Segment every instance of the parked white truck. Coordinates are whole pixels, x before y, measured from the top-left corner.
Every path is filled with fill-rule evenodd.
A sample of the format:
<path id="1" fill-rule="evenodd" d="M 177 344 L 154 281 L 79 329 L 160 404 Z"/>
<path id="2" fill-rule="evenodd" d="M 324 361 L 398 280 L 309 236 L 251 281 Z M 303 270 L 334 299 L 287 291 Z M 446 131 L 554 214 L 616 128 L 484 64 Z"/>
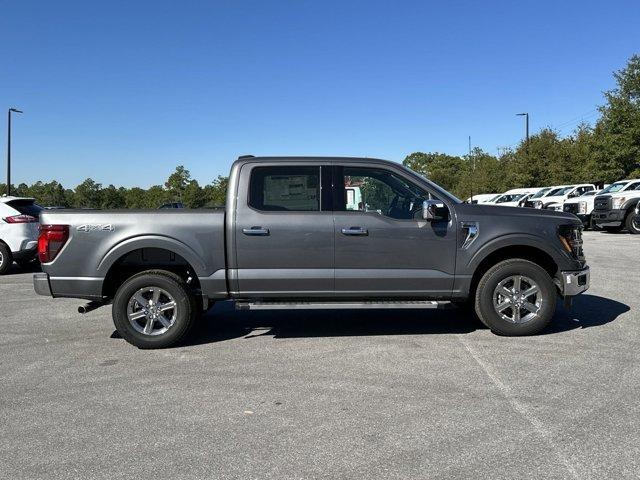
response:
<path id="1" fill-rule="evenodd" d="M 595 224 L 606 231 L 617 232 L 625 228 L 631 233 L 636 234 L 640 234 L 640 229 L 638 223 L 634 221 L 634 210 L 640 199 L 640 179 L 631 179 L 619 181 L 614 183 L 595 197 L 593 216 Z"/>

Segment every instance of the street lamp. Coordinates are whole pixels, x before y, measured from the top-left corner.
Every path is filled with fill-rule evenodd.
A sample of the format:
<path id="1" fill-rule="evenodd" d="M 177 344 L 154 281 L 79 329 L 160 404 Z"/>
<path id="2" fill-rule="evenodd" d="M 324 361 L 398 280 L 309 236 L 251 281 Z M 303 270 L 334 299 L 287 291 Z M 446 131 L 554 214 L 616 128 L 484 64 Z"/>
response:
<path id="1" fill-rule="evenodd" d="M 6 195 L 9 196 L 11 195 L 11 113 L 18 113 L 22 114 L 23 112 L 15 108 L 8 108 L 8 123 L 7 146 L 7 180 Z"/>
<path id="2" fill-rule="evenodd" d="M 529 113 L 519 113 L 515 115 L 518 116 L 525 116 L 525 120 L 526 138 L 526 146 L 528 152 L 529 140 Z"/>

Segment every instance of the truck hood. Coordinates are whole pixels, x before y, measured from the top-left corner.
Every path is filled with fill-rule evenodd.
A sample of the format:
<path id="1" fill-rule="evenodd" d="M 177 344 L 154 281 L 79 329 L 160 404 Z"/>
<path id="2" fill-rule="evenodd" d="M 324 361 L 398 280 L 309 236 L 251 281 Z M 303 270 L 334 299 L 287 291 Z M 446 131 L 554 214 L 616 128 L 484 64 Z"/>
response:
<path id="1" fill-rule="evenodd" d="M 575 215 L 565 212 L 530 208 L 516 207 L 505 207 L 494 205 L 470 204 L 460 204 L 455 207 L 466 215 L 480 214 L 495 217 L 505 217 L 520 218 L 525 217 L 546 218 L 557 223 L 559 221 L 565 220 L 569 223 L 575 223 L 580 224 L 580 220 Z"/>
<path id="2" fill-rule="evenodd" d="M 537 199 L 542 201 L 544 205 L 546 205 L 550 203 L 558 203 L 562 202 L 568 198 L 565 196 L 550 196 L 548 197 L 544 197 L 540 199 Z"/>

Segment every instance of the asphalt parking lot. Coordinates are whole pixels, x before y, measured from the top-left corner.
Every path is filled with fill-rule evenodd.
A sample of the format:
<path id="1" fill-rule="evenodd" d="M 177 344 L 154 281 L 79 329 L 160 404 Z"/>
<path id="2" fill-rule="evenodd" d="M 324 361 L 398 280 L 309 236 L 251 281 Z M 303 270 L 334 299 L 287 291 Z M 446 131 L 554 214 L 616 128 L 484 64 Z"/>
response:
<path id="1" fill-rule="evenodd" d="M 300 479 L 519 478 L 619 479 L 640 477 L 640 287 L 640 236 L 586 232 L 585 251 L 592 270 L 592 288 L 567 313 L 560 306 L 553 324 L 543 335 L 525 338 L 501 338 L 478 326 L 458 310 L 374 312 L 238 312 L 221 303 L 203 319 L 188 346 L 158 351 L 140 351 L 115 336 L 108 307 L 81 316 L 75 313 L 79 301 L 35 296 L 30 274 L 17 271 L 0 279 L 0 432 L 0 477 L 9 479 L 130 478 Z"/>

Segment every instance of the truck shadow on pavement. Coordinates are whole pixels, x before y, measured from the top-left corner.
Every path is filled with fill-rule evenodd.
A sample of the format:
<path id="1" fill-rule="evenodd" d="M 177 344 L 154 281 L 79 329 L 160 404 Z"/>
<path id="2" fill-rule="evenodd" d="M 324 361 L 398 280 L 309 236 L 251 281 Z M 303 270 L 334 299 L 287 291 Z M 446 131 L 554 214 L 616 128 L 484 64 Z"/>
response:
<path id="1" fill-rule="evenodd" d="M 251 339 L 260 336 L 271 336 L 275 338 L 326 337 L 398 335 L 465 334 L 480 329 L 486 329 L 470 312 L 455 308 L 437 310 L 326 310 L 236 311 L 231 302 L 220 302 L 202 318 L 182 346 L 188 346 L 218 342 L 238 338 Z M 607 298 L 591 295 L 581 295 L 575 299 L 572 311 L 567 311 L 559 304 L 554 318 L 542 335 L 559 333 L 580 328 L 597 327 L 611 322 L 630 309 L 627 305 Z"/>

